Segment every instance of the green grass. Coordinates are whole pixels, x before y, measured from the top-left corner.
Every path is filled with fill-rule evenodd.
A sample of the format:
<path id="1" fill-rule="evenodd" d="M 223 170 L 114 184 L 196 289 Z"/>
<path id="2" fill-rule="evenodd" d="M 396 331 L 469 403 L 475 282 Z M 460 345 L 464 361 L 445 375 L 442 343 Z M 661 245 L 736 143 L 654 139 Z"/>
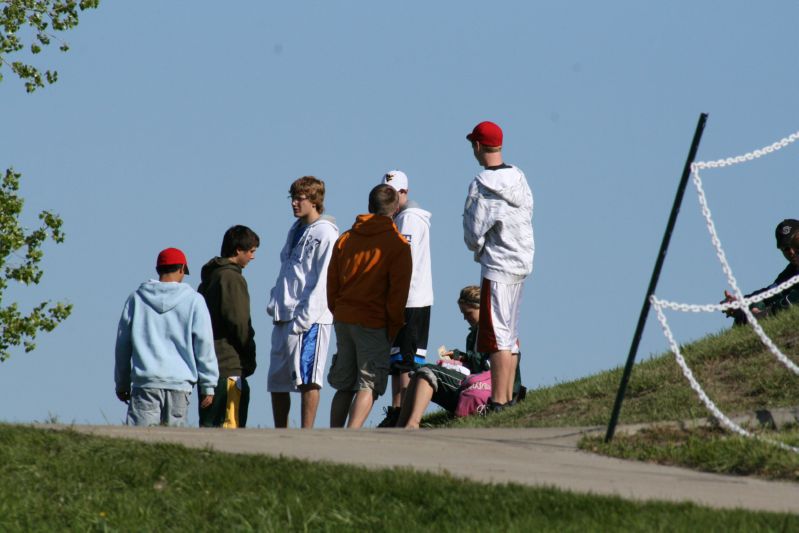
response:
<path id="1" fill-rule="evenodd" d="M 439 475 L 417 473 L 403 469 L 372 471 L 361 468 L 249 455 L 233 455 L 164 444 L 152 444 L 88 436 L 69 431 L 55 431 L 0 425 L 0 531 L 209 531 L 214 530 L 311 531 L 669 531 L 692 530 L 723 531 L 786 531 L 799 529 L 799 515 L 710 510 L 690 504 L 636 503 L 617 498 L 573 494 L 551 489 L 503 485 L 488 486 Z"/>
<path id="2" fill-rule="evenodd" d="M 580 444 L 581 449 L 618 457 L 670 465 L 679 465 L 710 472 L 740 475 L 750 475 L 772 479 L 799 481 L 799 454 L 779 448 L 763 441 L 731 435 L 720 428 L 702 428 L 688 431 L 675 428 L 653 427 L 641 431 L 633 435 L 618 434 L 611 443 L 605 443 L 604 438 L 599 436 L 583 439 Z M 795 426 L 779 432 L 759 431 L 758 435 L 793 446 L 799 446 L 799 431 Z"/>
<path id="3" fill-rule="evenodd" d="M 710 398 L 727 414 L 742 413 L 765 407 L 799 406 L 799 378 L 775 359 L 748 327 L 735 327 L 683 346 L 686 360 Z M 436 427 L 535 427 L 558 426 L 607 426 L 622 372 L 620 367 L 588 377 L 528 392 L 527 399 L 515 407 L 497 415 L 453 420 L 442 412 L 434 413 L 423 419 L 426 424 Z M 636 364 L 633 370 L 618 423 L 625 424 L 685 420 L 710 416 L 684 378 L 671 351 Z M 799 345 L 799 305 L 762 322 L 765 329 L 786 354 L 795 354 Z M 793 356 L 794 362 L 799 362 L 799 357 Z"/>

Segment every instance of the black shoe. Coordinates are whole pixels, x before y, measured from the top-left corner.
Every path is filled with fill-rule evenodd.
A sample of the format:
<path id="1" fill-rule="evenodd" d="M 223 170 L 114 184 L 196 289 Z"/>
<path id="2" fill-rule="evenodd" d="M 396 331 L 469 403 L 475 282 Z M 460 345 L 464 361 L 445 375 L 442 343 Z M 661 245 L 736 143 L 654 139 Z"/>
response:
<path id="1" fill-rule="evenodd" d="M 497 403 L 490 399 L 489 399 L 486 405 L 486 411 L 488 414 L 492 414 L 501 412 L 510 405 L 508 404 Z"/>
<path id="2" fill-rule="evenodd" d="M 377 425 L 378 428 L 395 427 L 399 419 L 401 408 L 397 407 L 390 407 L 384 407 L 385 418 Z"/>

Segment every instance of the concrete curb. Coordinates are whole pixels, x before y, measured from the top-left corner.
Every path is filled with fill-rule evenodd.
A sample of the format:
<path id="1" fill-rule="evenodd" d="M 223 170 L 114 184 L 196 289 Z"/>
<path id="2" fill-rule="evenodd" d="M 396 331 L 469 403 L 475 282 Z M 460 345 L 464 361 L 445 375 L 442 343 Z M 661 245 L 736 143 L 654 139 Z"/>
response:
<path id="1" fill-rule="evenodd" d="M 799 424 L 799 406 L 780 408 L 765 408 L 733 416 L 729 418 L 741 427 L 753 429 L 757 428 L 782 429 L 787 426 Z M 694 419 L 679 421 L 667 421 L 659 422 L 621 425 L 617 427 L 616 434 L 634 435 L 642 430 L 655 427 L 688 430 L 697 428 L 718 427 L 719 423 L 714 417 Z"/>
<path id="2" fill-rule="evenodd" d="M 549 486 L 577 492 L 616 496 L 642 501 L 688 502 L 718 508 L 798 513 L 799 484 L 703 473 L 685 469 L 617 459 L 579 451 L 576 446 L 581 436 L 602 428 L 446 429 L 407 431 L 395 429 L 339 430 L 257 429 L 235 430 L 160 427 L 144 428 L 121 426 L 63 426 L 37 425 L 44 429 L 67 429 L 100 436 L 141 440 L 147 442 L 169 442 L 196 448 L 210 448 L 222 452 L 267 455 L 381 468 L 406 467 L 421 471 L 446 474 L 486 483 L 515 483 L 531 486 Z"/>

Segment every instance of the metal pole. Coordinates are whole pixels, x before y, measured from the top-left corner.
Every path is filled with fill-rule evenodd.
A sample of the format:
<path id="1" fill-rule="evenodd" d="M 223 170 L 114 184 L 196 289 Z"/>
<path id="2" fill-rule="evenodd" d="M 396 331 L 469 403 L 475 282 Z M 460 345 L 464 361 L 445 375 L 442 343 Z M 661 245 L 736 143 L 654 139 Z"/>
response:
<path id="1" fill-rule="evenodd" d="M 686 162 L 672 208 L 671 212 L 641 311 L 626 363 L 616 398 L 604 442 L 610 442 L 613 438 L 625 393 L 636 357 L 639 344 L 650 308 L 650 297 L 654 294 L 665 258 L 687 184 L 696 155 L 708 115 L 702 112 L 699 118 Z"/>

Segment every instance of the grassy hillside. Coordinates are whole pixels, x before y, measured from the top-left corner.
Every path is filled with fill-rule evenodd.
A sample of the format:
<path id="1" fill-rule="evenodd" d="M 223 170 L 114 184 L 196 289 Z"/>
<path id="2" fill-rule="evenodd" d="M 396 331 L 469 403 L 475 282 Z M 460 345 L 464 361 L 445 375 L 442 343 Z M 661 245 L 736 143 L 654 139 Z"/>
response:
<path id="1" fill-rule="evenodd" d="M 438 475 L 416 473 L 403 469 L 372 471 L 361 468 L 259 456 L 224 454 L 164 444 L 151 444 L 83 435 L 67 431 L 48 431 L 0 424 L 0 531 L 422 531 L 786 531 L 799 529 L 799 516 L 738 511 L 716 511 L 689 504 L 635 503 L 616 498 L 573 494 L 545 488 L 537 489 L 512 485 L 489 486 Z"/>
<path id="2" fill-rule="evenodd" d="M 610 444 L 603 443 L 604 430 L 608 423 L 622 372 L 620 368 L 581 379 L 529 392 L 527 400 L 499 415 L 453 420 L 441 411 L 426 418 L 425 423 L 435 426 L 512 427 L 559 426 L 599 426 L 600 436 L 583 438 L 580 445 L 583 449 L 617 457 L 686 467 L 709 472 L 799 481 L 799 455 L 759 440 L 739 437 L 719 428 L 679 429 L 672 427 L 654 427 L 629 435 L 619 432 Z M 709 397 L 728 415 L 742 414 L 765 408 L 799 407 L 799 377 L 776 360 L 748 327 L 736 327 L 683 346 L 683 352 L 690 367 Z M 668 352 L 640 363 L 634 367 L 619 422 L 625 424 L 690 420 L 710 416 L 690 388 L 672 354 Z M 799 306 L 762 322 L 766 332 L 795 363 L 799 361 Z M 765 428 L 748 428 L 758 435 L 799 448 L 799 428 L 790 425 L 775 431 Z"/>
<path id="3" fill-rule="evenodd" d="M 734 327 L 686 345 L 683 352 L 690 367 L 710 398 L 727 414 L 741 413 L 767 407 L 799 406 L 799 378 L 775 359 L 748 327 Z M 526 400 L 507 412 L 482 418 L 476 417 L 452 421 L 440 412 L 427 417 L 424 422 L 435 426 L 528 427 L 575 425 L 583 426 L 607 425 L 622 372 L 622 367 L 585 378 L 529 392 Z M 637 364 L 633 370 L 620 418 L 620 424 L 691 419 L 708 415 L 680 371 L 672 353 L 668 352 Z M 799 306 L 790 310 L 764 321 L 764 329 L 784 352 L 799 364 Z M 619 361 L 623 362 L 625 356 L 619 355 Z M 651 322 L 648 327 L 659 327 Z"/>
<path id="4" fill-rule="evenodd" d="M 799 515 L 714 511 L 690 505 L 632 503 L 618 499 L 509 485 L 490 486 L 400 469 L 374 472 L 355 467 L 193 450 L 171 445 L 154 445 L 61 432 L 44 431 L 0 424 L 0 531 L 105 530 L 368 530 L 471 530 L 532 531 L 695 530 L 728 531 L 799 530 Z M 799 378 L 776 362 L 747 328 L 738 328 L 707 337 L 686 347 L 687 360 L 709 394 L 727 414 L 761 408 L 799 405 Z M 709 428 L 687 433 L 674 429 L 645 431 L 633 437 L 619 436 L 607 447 L 599 439 L 583 441 L 586 449 L 642 460 L 684 465 L 712 471 L 797 479 L 799 456 L 756 441 L 743 440 Z M 482 426 L 606 425 L 621 373 L 620 369 L 530 392 L 526 401 L 503 414 L 452 421 L 439 414 L 426 418 L 427 423 Z M 689 419 L 708 415 L 686 383 L 670 353 L 636 365 L 621 416 L 621 424 Z M 766 330 L 788 354 L 795 353 L 799 337 L 799 308 L 765 322 Z M 799 445 L 799 432 L 789 428 L 782 439 Z"/>

